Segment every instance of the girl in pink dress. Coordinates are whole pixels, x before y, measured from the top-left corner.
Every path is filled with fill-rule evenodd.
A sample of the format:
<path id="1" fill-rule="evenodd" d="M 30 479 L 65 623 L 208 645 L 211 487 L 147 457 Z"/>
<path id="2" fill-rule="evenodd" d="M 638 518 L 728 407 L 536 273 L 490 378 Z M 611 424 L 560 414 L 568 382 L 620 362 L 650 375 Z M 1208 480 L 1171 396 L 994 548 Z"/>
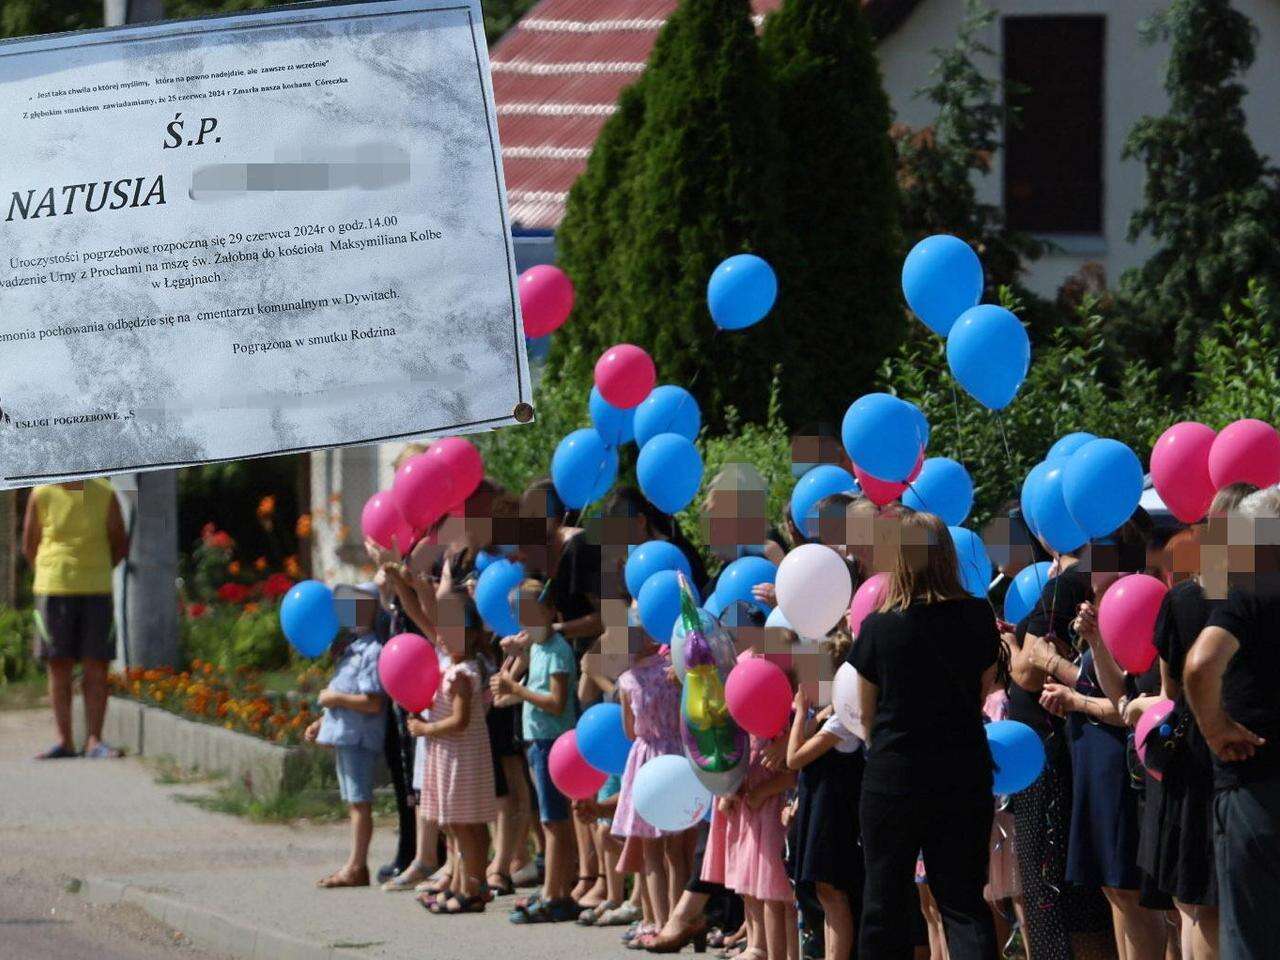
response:
<path id="1" fill-rule="evenodd" d="M 625 851 L 619 872 L 640 872 L 648 892 L 657 930 L 664 925 L 689 876 L 689 849 L 683 834 L 665 834 L 645 821 L 633 807 L 633 789 L 636 773 L 644 763 L 657 756 L 682 753 L 680 734 L 680 688 L 671 677 L 671 659 L 647 636 L 633 666 L 619 677 L 617 687 L 626 733 L 633 741 L 623 776 L 612 827 L 612 834 L 626 839 L 633 853 L 637 842 L 643 853 L 643 865 L 639 867 L 634 856 L 628 858 Z"/>
<path id="2" fill-rule="evenodd" d="M 785 794 L 795 782 L 795 773 L 785 768 L 773 770 L 765 765 L 765 753 L 771 742 L 752 736 L 749 765 L 745 780 L 736 794 L 718 798 L 712 815 L 711 826 L 701 877 L 704 881 L 723 884 L 743 897 L 747 924 L 747 950 L 738 956 L 744 960 L 771 960 L 788 957 L 788 914 L 793 908 L 794 896 L 784 862 L 786 831 L 781 821 Z M 746 651 L 739 660 L 753 655 Z"/>
<path id="3" fill-rule="evenodd" d="M 445 672 L 425 722 L 415 720 L 409 732 L 427 738 L 420 817 L 438 823 L 455 843 L 460 859 L 452 875 L 449 890 L 432 901 L 422 901 L 434 913 L 482 912 L 487 898 L 483 895 L 489 847 L 488 822 L 496 818 L 497 810 L 490 743 L 485 719 L 486 689 L 477 660 L 473 657 L 473 631 L 468 631 L 461 651 L 450 651 L 452 663 Z"/>

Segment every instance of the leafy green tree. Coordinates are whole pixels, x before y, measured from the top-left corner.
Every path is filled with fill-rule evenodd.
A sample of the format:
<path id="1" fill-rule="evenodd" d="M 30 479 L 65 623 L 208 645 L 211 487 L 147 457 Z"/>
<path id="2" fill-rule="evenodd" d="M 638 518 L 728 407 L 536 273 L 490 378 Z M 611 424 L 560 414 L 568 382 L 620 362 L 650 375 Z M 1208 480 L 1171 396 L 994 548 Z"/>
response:
<path id="1" fill-rule="evenodd" d="M 966 0 L 966 13 L 952 47 L 933 50 L 936 61 L 929 84 L 916 92 L 938 108 L 933 124 L 917 131 L 900 124 L 892 130 L 897 147 L 903 209 L 902 218 L 907 248 L 930 234 L 949 233 L 969 241 L 984 263 L 989 298 L 1002 286 L 1016 284 L 1026 262 L 1044 254 L 1046 245 L 1029 236 L 1007 228 L 1000 207 L 978 200 L 976 179 L 990 175 L 994 156 L 1001 144 L 1001 124 L 1016 121 L 1016 114 L 1001 102 L 1001 85 L 985 72 L 982 64 L 995 54 L 980 38 L 996 16 L 983 0 Z M 1025 303 L 1029 298 L 1026 291 L 1017 291 Z"/>
<path id="2" fill-rule="evenodd" d="M 577 306 L 569 322 L 553 339 L 547 376 L 572 376 L 587 394 L 589 369 L 602 346 L 621 341 L 634 342 L 651 352 L 663 381 L 681 383 L 696 392 L 708 422 L 721 423 L 726 403 L 735 402 L 745 420 L 762 420 L 768 412 L 767 376 L 785 345 L 784 325 L 771 319 L 750 329 L 717 335 L 705 305 L 706 282 L 719 260 L 747 249 L 769 258 L 773 222 L 771 158 L 776 140 L 770 128 L 769 94 L 747 0 L 684 0 L 663 28 L 654 47 L 640 93 L 643 102 L 618 112 L 605 128 L 615 145 L 592 154 L 583 188 L 573 197 L 560 233 L 565 252 L 563 264 L 578 287 Z"/>
<path id="3" fill-rule="evenodd" d="M 777 100 L 775 131 L 780 157 L 775 184 L 781 214 L 773 264 L 780 278 L 781 294 L 776 319 L 787 331 L 787 351 L 782 359 L 790 375 L 782 380 L 782 410 L 791 424 L 837 420 L 850 397 L 869 389 L 879 363 L 900 341 L 906 322 L 896 281 L 902 255 L 894 154 L 889 136 L 890 108 L 882 84 L 870 27 L 857 0 L 788 0 L 766 21 L 761 48 Z"/>
<path id="4" fill-rule="evenodd" d="M 1280 308 L 1272 291 L 1257 280 L 1249 282 L 1247 294 L 1237 304 L 1227 304 L 1220 312 L 1221 319 L 1214 330 L 1200 339 L 1194 356 L 1192 417 L 1217 429 L 1237 419 L 1256 418 L 1275 424 L 1280 422 L 1280 330 L 1277 326 Z"/>
<path id="5" fill-rule="evenodd" d="M 1138 350 L 1170 356 L 1173 372 L 1184 386 L 1200 337 L 1224 308 L 1242 304 L 1252 277 L 1280 284 L 1280 195 L 1276 169 L 1256 151 L 1247 131 L 1240 77 L 1255 61 L 1256 29 L 1228 0 L 1173 0 L 1166 12 L 1148 25 L 1147 37 L 1172 43 L 1164 81 L 1171 103 L 1165 116 L 1145 117 L 1133 127 L 1124 156 L 1140 160 L 1147 167 L 1143 203 L 1131 217 L 1130 239 L 1150 233 L 1158 249 L 1144 265 L 1127 274 L 1121 287 L 1130 317 L 1129 338 Z"/>
<path id="6" fill-rule="evenodd" d="M 5 0 L 0 6 L 0 37 L 14 37 L 74 30 L 102 26 L 103 10 L 101 0 Z"/>

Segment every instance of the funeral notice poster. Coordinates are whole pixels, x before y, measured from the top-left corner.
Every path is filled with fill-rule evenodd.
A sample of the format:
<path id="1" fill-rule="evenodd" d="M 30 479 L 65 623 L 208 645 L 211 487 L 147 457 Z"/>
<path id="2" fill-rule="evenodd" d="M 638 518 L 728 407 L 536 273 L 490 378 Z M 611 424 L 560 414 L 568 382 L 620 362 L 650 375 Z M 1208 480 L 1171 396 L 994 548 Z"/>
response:
<path id="1" fill-rule="evenodd" d="M 385 2 L 302 4 L 222 17 L 19 39 L 0 44 L 0 484 L 9 486 L 486 429 L 532 418 L 529 381 L 487 52 L 478 0 L 389 0 Z"/>

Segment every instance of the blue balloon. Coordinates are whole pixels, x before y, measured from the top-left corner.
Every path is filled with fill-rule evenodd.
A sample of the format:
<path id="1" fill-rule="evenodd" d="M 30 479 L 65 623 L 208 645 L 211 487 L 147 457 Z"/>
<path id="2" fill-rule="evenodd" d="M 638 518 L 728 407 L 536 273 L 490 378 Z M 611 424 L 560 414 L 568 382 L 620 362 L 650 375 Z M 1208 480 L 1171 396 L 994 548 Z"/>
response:
<path id="1" fill-rule="evenodd" d="M 694 397 L 684 388 L 669 384 L 665 384 L 655 388 L 643 402 L 634 409 L 635 440 L 642 447 L 655 436 L 665 433 L 672 433 L 680 435 L 691 441 L 695 440 L 701 428 L 701 418 L 700 409 Z"/>
<path id="2" fill-rule="evenodd" d="M 526 338 L 526 347 L 528 359 L 532 362 L 545 361 L 549 355 L 550 345 L 550 334 L 536 338 Z"/>
<path id="3" fill-rule="evenodd" d="M 666 514 L 677 514 L 692 501 L 701 485 L 703 470 L 702 459 L 693 443 L 686 437 L 672 433 L 664 433 L 654 437 L 644 444 L 637 460 L 636 471 L 641 490 L 649 501 Z"/>
<path id="4" fill-rule="evenodd" d="M 593 386 L 590 393 L 588 406 L 593 425 L 607 446 L 616 447 L 631 441 L 634 437 L 633 421 L 636 408 L 621 409 L 610 404 L 601 396 L 597 387 Z"/>
<path id="5" fill-rule="evenodd" d="M 1017 721 L 1003 720 L 986 724 L 986 733 L 995 769 L 993 791 L 997 796 L 1017 793 L 1032 785 L 1039 777 L 1045 765 L 1045 752 L 1043 743 L 1032 727 Z"/>
<path id="6" fill-rule="evenodd" d="M 1052 564 L 1048 561 L 1042 561 L 1023 568 L 1013 579 L 1005 596 L 1004 605 L 1004 620 L 1016 624 L 1030 614 L 1041 596 L 1045 585 L 1048 581 Z"/>
<path id="7" fill-rule="evenodd" d="M 500 558 L 500 554 L 494 554 L 484 550 L 478 550 L 475 557 L 474 566 L 477 574 L 482 573 L 491 563 Z"/>
<path id="8" fill-rule="evenodd" d="M 632 597 L 637 597 L 645 581 L 654 574 L 664 570 L 677 570 L 683 572 L 687 579 L 692 580 L 691 566 L 688 559 L 682 550 L 669 541 L 659 540 L 651 540 L 632 549 L 629 554 L 624 567 L 624 580 L 628 594 Z"/>
<path id="9" fill-rule="evenodd" d="M 474 598 L 477 609 L 486 626 L 498 636 L 510 636 L 521 630 L 513 594 L 525 577 L 524 565 L 503 558 L 491 562 L 477 579 Z"/>
<path id="10" fill-rule="evenodd" d="M 679 574 L 676 570 L 663 570 L 649 577 L 640 589 L 637 599 L 641 623 L 648 634 L 659 644 L 670 644 L 672 636 L 672 631 L 680 615 L 680 597 Z M 688 585 L 696 603 L 700 602 L 697 590 L 693 584 Z"/>
<path id="11" fill-rule="evenodd" d="M 766 613 L 774 608 L 770 605 L 757 601 L 752 592 L 753 587 L 762 583 L 775 583 L 778 566 L 763 557 L 745 556 L 733 561 L 724 568 L 718 577 L 714 593 L 719 598 L 723 608 L 733 603 L 742 602 L 755 606 Z"/>
<path id="12" fill-rule="evenodd" d="M 840 493 L 858 493 L 859 487 L 851 472 L 832 464 L 821 464 L 812 468 L 802 476 L 793 489 L 790 504 L 791 515 L 796 526 L 800 531 L 809 535 L 806 525 L 818 502 L 828 496 Z"/>
<path id="13" fill-rule="evenodd" d="M 617 473 L 619 459 L 615 448 L 610 447 L 595 429 L 584 428 L 572 432 L 560 441 L 552 458 L 551 469 L 552 480 L 557 493 L 567 508 L 579 509 L 604 496 L 612 485 Z"/>
<path id="14" fill-rule="evenodd" d="M 1086 432 L 1074 432 L 1065 435 L 1053 444 L 1044 458 L 1049 461 L 1068 457 L 1087 443 L 1098 438 L 1094 435 Z"/>
<path id="15" fill-rule="evenodd" d="M 905 401 L 914 412 L 918 421 L 918 426 L 922 449 L 927 448 L 931 433 L 930 425 L 927 419 L 921 410 L 913 403 L 909 401 Z"/>
<path id="16" fill-rule="evenodd" d="M 1025 329 L 1014 314 L 1000 306 L 988 304 L 971 308 L 961 315 L 948 335 L 946 349 L 949 366 L 954 377 L 967 392 L 989 409 L 1000 410 L 1012 402 L 1026 376 L 1030 361 L 1030 344 Z"/>
<path id="17" fill-rule="evenodd" d="M 973 596 L 979 598 L 986 598 L 992 578 L 993 566 L 984 543 L 977 534 L 961 526 L 948 526 L 956 551 L 961 582 L 965 589 Z"/>
<path id="18" fill-rule="evenodd" d="M 1138 457 L 1128 446 L 1114 439 L 1096 439 L 1082 446 L 1065 461 L 1062 483 L 1063 498 L 1072 517 L 1091 539 L 1107 536 L 1129 519 L 1139 504 L 1143 487 L 1143 469 Z"/>
<path id="19" fill-rule="evenodd" d="M 1043 475 L 1049 468 L 1047 463 L 1042 461 L 1034 466 L 1028 473 L 1023 482 L 1020 493 L 1020 502 L 1023 518 L 1031 532 L 1038 536 L 1039 532 L 1033 510 L 1033 506 Z"/>
<path id="20" fill-rule="evenodd" d="M 966 242 L 954 236 L 940 234 L 925 238 L 916 244 L 905 259 L 902 271 L 902 289 L 909 306 L 924 323 L 941 336 L 947 336 L 956 320 L 963 312 L 979 303 L 984 285 L 983 268 L 975 252 Z"/>
<path id="21" fill-rule="evenodd" d="M 319 657 L 327 651 L 338 632 L 340 625 L 332 590 L 325 584 L 315 580 L 306 580 L 295 585 L 284 597 L 280 607 L 280 621 L 282 630 L 289 641 L 304 657 Z"/>
<path id="22" fill-rule="evenodd" d="M 945 457 L 925 459 L 920 475 L 911 484 L 901 497 L 902 504 L 913 510 L 931 513 L 939 517 L 949 526 L 958 526 L 966 519 L 973 505 L 973 483 L 965 467 L 956 461 Z"/>
<path id="23" fill-rule="evenodd" d="M 720 598 L 717 593 L 713 591 L 702 604 L 702 610 L 707 614 L 714 618 L 719 618 L 728 604 Z"/>
<path id="24" fill-rule="evenodd" d="M 1089 540 L 1088 534 L 1080 527 L 1067 508 L 1063 492 L 1064 459 L 1050 463 L 1046 462 L 1033 488 L 1030 501 L 1023 500 L 1024 516 L 1034 518 L 1033 531 L 1050 549 L 1058 553 L 1071 553 Z"/>
<path id="25" fill-rule="evenodd" d="M 861 397 L 848 408 L 842 421 L 842 439 L 848 455 L 859 468 L 881 480 L 903 482 L 913 472 L 923 447 L 924 439 L 921 435 L 919 410 L 912 405 L 887 393 L 871 393 Z"/>
<path id="26" fill-rule="evenodd" d="M 707 293 L 708 307 L 715 322 L 721 329 L 736 330 L 750 327 L 765 317 L 774 305 L 778 290 L 777 279 L 770 265 L 763 259 L 752 254 L 739 254 L 722 261 L 713 272 L 708 282 Z"/>
<path id="27" fill-rule="evenodd" d="M 775 607 L 769 614 L 765 623 L 765 628 L 770 629 L 775 628 L 795 632 L 793 627 L 782 612 L 781 607 Z"/>
<path id="28" fill-rule="evenodd" d="M 615 703 L 597 703 L 584 711 L 576 726 L 576 744 L 583 758 L 593 767 L 605 773 L 620 776 L 625 770 L 632 742 L 626 737 L 620 705 Z"/>

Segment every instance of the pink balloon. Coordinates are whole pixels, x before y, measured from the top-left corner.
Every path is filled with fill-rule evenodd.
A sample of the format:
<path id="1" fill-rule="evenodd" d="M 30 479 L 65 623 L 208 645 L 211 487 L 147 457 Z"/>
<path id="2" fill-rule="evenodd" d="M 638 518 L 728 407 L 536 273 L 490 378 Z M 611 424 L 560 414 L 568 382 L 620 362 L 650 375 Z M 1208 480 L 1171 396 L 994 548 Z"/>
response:
<path id="1" fill-rule="evenodd" d="M 474 493 L 484 478 L 484 462 L 480 451 L 467 439 L 460 437 L 450 437 L 431 442 L 425 455 L 443 463 L 451 479 L 452 498 L 455 505 L 460 505 Z M 447 512 L 456 513 L 451 507 Z"/>
<path id="2" fill-rule="evenodd" d="M 392 494 L 388 491 L 382 491 L 369 498 L 362 511 L 361 526 L 363 534 L 385 549 L 394 551 L 402 556 L 408 552 L 415 539 L 413 529 L 403 516 Z"/>
<path id="3" fill-rule="evenodd" d="M 862 470 L 856 463 L 852 465 L 854 475 L 864 495 L 879 507 L 895 501 L 919 475 L 923 467 L 924 459 L 923 449 L 911 474 L 906 482 L 896 482 L 879 479 Z"/>
<path id="4" fill-rule="evenodd" d="M 571 312 L 574 304 L 574 289 L 570 278 L 560 269 L 554 265 L 544 264 L 534 266 L 520 274 L 518 286 L 526 337 L 536 338 L 550 334 L 564 324 Z"/>
<path id="5" fill-rule="evenodd" d="M 882 572 L 873 575 L 860 586 L 853 596 L 847 618 L 848 625 L 852 635 L 856 637 L 863 622 L 869 614 L 878 609 L 886 596 L 891 582 L 890 575 Z"/>
<path id="6" fill-rule="evenodd" d="M 1219 432 L 1209 453 L 1208 468 L 1215 488 L 1220 489 L 1234 483 L 1245 482 L 1260 487 L 1268 487 L 1280 482 L 1280 434 L 1270 425 L 1257 419 L 1242 419 L 1232 423 Z"/>
<path id="7" fill-rule="evenodd" d="M 1136 751 L 1141 762 L 1145 765 L 1146 742 L 1151 731 L 1157 728 L 1169 715 L 1175 707 L 1174 701 L 1167 699 L 1162 699 L 1146 709 L 1143 713 L 1135 727 L 1135 737 Z M 1153 779 L 1161 780 L 1162 776 L 1159 772 L 1148 770 Z"/>
<path id="8" fill-rule="evenodd" d="M 1129 673 L 1140 674 L 1149 669 L 1154 661 L 1157 653 L 1154 643 L 1154 627 L 1161 603 L 1168 589 L 1162 581 L 1145 574 L 1131 574 L 1120 578 L 1104 594 L 1098 609 L 1098 625 L 1104 642 L 1121 668 Z"/>
<path id="9" fill-rule="evenodd" d="M 452 476 L 447 465 L 441 457 L 432 457 L 424 452 L 407 459 L 397 471 L 392 486 L 392 494 L 403 516 L 415 529 L 425 530 L 434 525 L 456 499 L 453 494 Z"/>
<path id="10" fill-rule="evenodd" d="M 383 647 L 378 659 L 378 672 L 383 688 L 394 701 L 407 711 L 417 713 L 428 709 L 433 701 L 441 680 L 441 674 L 438 655 L 430 642 L 420 635 L 405 633 L 391 638 Z"/>
<path id="11" fill-rule="evenodd" d="M 576 730 L 571 729 L 560 735 L 553 744 L 548 756 L 548 770 L 553 783 L 560 792 L 571 799 L 580 800 L 594 797 L 607 780 L 607 774 L 590 766 L 582 756 L 576 742 Z"/>
<path id="12" fill-rule="evenodd" d="M 730 672 L 725 684 L 725 697 L 730 715 L 742 728 L 759 737 L 769 739 L 781 732 L 787 721 L 793 694 L 788 679 L 781 668 L 763 657 L 756 656 L 741 659 Z"/>
<path id="13" fill-rule="evenodd" d="M 601 355 L 594 368 L 594 380 L 604 400 L 615 407 L 626 409 L 636 407 L 646 399 L 656 383 L 656 369 L 649 354 L 635 345 L 623 343 L 613 346 Z"/>
<path id="14" fill-rule="evenodd" d="M 1188 421 L 1175 424 L 1166 430 L 1155 443 L 1150 457 L 1150 471 L 1154 488 L 1171 512 L 1183 523 L 1196 523 L 1206 515 L 1217 489 L 1210 474 L 1209 457 L 1217 435 L 1212 429 L 1201 423 Z"/>

